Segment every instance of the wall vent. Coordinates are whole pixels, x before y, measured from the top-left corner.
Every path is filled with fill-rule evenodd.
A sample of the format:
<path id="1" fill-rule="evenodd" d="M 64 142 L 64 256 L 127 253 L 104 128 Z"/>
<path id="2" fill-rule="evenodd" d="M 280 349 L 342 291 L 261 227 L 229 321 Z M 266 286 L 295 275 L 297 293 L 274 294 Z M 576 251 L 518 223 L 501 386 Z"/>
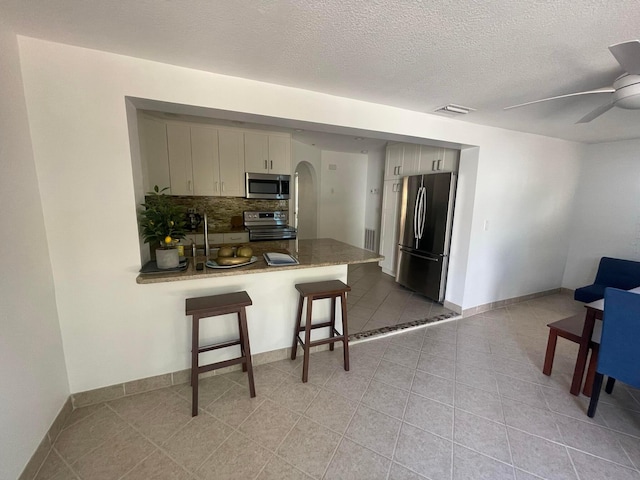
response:
<path id="1" fill-rule="evenodd" d="M 475 110 L 475 109 L 458 105 L 453 104 L 449 104 L 436 109 L 435 112 L 439 113 L 460 114 L 467 114 Z"/>
<path id="2" fill-rule="evenodd" d="M 365 231 L 364 248 L 371 251 L 375 251 L 376 235 L 376 231 L 372 229 L 365 229 Z"/>

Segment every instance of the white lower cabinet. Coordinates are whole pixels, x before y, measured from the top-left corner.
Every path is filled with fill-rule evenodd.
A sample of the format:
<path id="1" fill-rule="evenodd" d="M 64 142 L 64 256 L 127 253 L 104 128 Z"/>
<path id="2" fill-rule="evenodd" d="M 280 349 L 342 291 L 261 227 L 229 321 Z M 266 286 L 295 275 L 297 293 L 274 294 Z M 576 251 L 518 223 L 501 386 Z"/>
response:
<path id="1" fill-rule="evenodd" d="M 395 276 L 396 271 L 399 228 L 398 230 L 400 204 L 402 185 L 401 180 L 388 180 L 384 181 L 381 226 L 381 231 L 380 248 L 379 253 L 385 257 L 379 264 L 383 272 Z"/>
<path id="2" fill-rule="evenodd" d="M 249 241 L 249 232 L 236 232 L 232 233 L 223 233 L 223 243 L 243 243 Z"/>

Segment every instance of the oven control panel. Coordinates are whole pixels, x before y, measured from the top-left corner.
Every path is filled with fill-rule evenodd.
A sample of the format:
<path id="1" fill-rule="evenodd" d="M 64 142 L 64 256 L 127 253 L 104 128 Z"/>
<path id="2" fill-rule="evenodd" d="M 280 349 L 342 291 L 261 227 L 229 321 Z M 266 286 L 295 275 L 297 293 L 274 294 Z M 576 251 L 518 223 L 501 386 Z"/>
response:
<path id="1" fill-rule="evenodd" d="M 260 211 L 244 211 L 243 216 L 245 225 L 286 225 L 288 221 L 288 212 L 284 211 L 258 212 Z"/>

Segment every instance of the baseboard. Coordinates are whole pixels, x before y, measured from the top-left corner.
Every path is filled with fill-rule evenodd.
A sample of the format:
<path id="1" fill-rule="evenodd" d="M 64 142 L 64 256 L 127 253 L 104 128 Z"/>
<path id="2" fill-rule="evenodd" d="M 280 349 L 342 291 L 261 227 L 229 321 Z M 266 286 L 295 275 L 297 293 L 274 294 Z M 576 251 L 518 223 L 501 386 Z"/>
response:
<path id="1" fill-rule="evenodd" d="M 18 480 L 33 480 L 36 476 L 43 463 L 49 454 L 55 441 L 60 433 L 69 416 L 73 410 L 71 395 L 66 400 L 50 427 L 28 462 Z"/>
<path id="2" fill-rule="evenodd" d="M 463 310 L 461 306 L 453 303 L 446 300 L 444 300 L 443 305 L 446 308 L 459 314 L 462 314 Z"/>
<path id="3" fill-rule="evenodd" d="M 526 295 L 489 303 L 463 310 L 462 315 L 463 318 L 475 315 L 499 308 L 509 305 L 519 303 L 546 296 L 560 293 L 564 293 L 561 288 L 558 288 L 549 290 Z"/>

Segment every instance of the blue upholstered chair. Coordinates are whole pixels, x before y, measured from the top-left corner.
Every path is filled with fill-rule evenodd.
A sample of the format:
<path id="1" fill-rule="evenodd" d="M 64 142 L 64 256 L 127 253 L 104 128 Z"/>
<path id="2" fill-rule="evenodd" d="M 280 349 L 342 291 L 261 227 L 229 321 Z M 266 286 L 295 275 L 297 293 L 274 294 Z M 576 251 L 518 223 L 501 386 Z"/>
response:
<path id="1" fill-rule="evenodd" d="M 605 288 L 610 287 L 627 290 L 640 286 L 640 262 L 629 260 L 606 257 L 602 257 L 600 261 L 596 277 L 593 284 L 576 289 L 574 295 L 574 300 L 582 302 L 589 303 L 603 298 Z"/>
<path id="2" fill-rule="evenodd" d="M 588 413 L 588 417 L 594 417 L 604 376 L 609 376 L 605 391 L 611 394 L 616 379 L 629 385 L 640 388 L 640 294 L 633 293 L 613 288 L 605 288 L 605 296 L 603 326 L 595 377 Z"/>

